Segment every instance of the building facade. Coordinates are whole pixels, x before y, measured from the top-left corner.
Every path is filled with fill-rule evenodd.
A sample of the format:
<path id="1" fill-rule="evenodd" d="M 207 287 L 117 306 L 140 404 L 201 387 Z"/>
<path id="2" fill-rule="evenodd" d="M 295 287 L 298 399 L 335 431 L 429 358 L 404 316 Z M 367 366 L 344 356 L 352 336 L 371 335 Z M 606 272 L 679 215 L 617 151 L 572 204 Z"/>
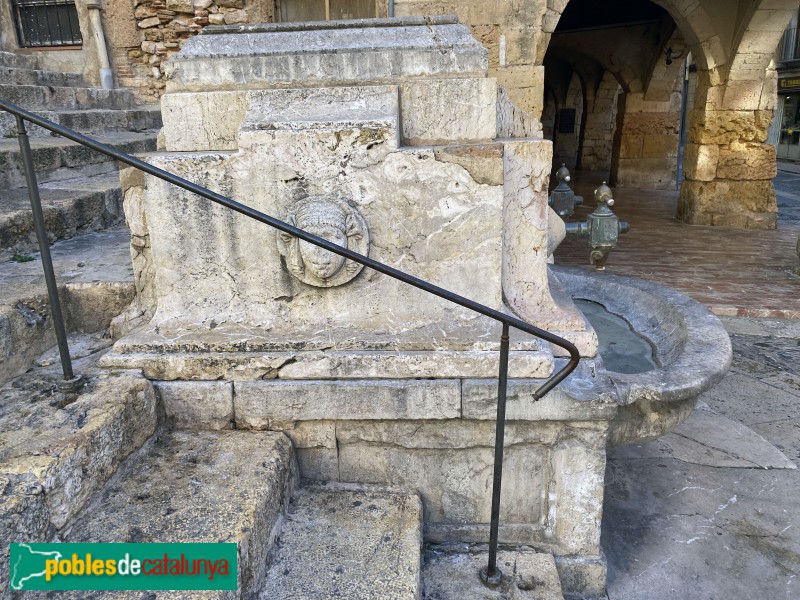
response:
<path id="1" fill-rule="evenodd" d="M 442 14 L 457 14 L 489 51 L 490 75 L 505 87 L 514 103 L 542 121 L 545 135 L 554 141 L 554 160 L 607 177 L 618 187 L 679 190 L 678 218 L 692 224 L 763 228 L 777 227 L 777 208 L 771 180 L 776 174 L 776 152 L 800 157 L 800 71 L 776 73 L 775 52 L 788 24 L 795 23 L 782 46 L 796 49 L 797 0 L 603 0 L 501 0 L 489 3 L 476 0 L 104 0 L 57 0 L 46 14 L 30 0 L 0 0 L 0 50 L 37 54 L 44 69 L 84 73 L 91 82 L 102 85 L 106 66 L 115 85 L 133 88 L 143 103 L 157 102 L 165 87 L 164 62 L 179 50 L 183 41 L 210 25 L 264 22 Z M 777 110 L 780 118 L 780 143 L 769 143 L 770 126 Z M 780 64 L 794 68 L 793 59 Z"/>

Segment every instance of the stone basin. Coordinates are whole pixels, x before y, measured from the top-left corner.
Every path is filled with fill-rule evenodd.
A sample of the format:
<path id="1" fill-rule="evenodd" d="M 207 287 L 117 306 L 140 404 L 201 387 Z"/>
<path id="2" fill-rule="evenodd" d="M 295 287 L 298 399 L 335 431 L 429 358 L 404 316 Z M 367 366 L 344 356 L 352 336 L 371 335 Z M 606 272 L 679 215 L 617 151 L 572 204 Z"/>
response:
<path id="1" fill-rule="evenodd" d="M 639 279 L 601 274 L 575 268 L 554 267 L 554 271 L 573 299 L 587 300 L 600 304 L 611 313 L 619 316 L 629 323 L 632 329 L 652 345 L 657 368 L 641 373 L 623 373 L 606 370 L 608 376 L 617 388 L 620 406 L 617 416 L 609 425 L 608 445 L 622 445 L 650 440 L 669 432 L 682 423 L 693 411 L 698 396 L 718 383 L 730 367 L 732 355 L 730 340 L 720 320 L 701 304 L 675 290 Z M 596 364 L 604 365 L 600 356 Z"/>

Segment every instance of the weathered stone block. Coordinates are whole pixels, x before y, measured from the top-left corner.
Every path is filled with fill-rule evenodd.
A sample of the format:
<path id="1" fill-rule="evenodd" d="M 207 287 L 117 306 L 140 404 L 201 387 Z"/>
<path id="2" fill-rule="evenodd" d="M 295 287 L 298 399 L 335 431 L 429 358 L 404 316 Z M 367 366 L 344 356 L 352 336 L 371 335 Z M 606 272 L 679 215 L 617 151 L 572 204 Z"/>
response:
<path id="1" fill-rule="evenodd" d="M 493 450 L 491 446 L 457 450 L 407 449 L 398 447 L 355 444 L 339 444 L 339 473 L 341 481 L 379 483 L 409 486 L 419 492 L 423 499 L 426 523 L 489 523 L 490 515 Z M 547 476 L 547 450 L 535 447 L 516 446 L 507 448 L 504 463 L 504 488 L 501 503 L 501 520 L 505 523 L 538 523 L 545 513 L 543 493 Z"/>
<path id="2" fill-rule="evenodd" d="M 619 154 L 619 158 L 623 159 L 630 158 L 640 158 L 642 155 L 642 150 L 644 142 L 644 135 L 622 134 Z"/>
<path id="3" fill-rule="evenodd" d="M 224 22 L 229 25 L 234 24 L 242 24 L 248 22 L 248 15 L 246 11 L 241 9 L 237 9 L 224 13 Z"/>
<path id="4" fill-rule="evenodd" d="M 43 495 L 51 524 L 57 528 L 63 527 L 83 506 L 92 493 L 105 483 L 125 457 L 142 446 L 156 429 L 156 395 L 149 380 L 129 374 L 116 374 L 97 381 L 93 389 L 81 395 L 78 400 L 61 409 L 44 402 L 20 405 L 5 400 L 5 420 L 11 426 L 0 434 L 0 476 L 12 481 L 27 481 Z"/>
<path id="5" fill-rule="evenodd" d="M 47 540 L 47 536 L 50 525 L 50 515 L 45 500 L 45 496 L 42 489 L 36 485 L 23 479 L 19 480 L 0 475 L 0 490 L 3 500 L 0 504 L 0 539 L 5 540 L 0 549 L 0 588 L 9 591 L 10 543 L 43 542 Z"/>
<path id="6" fill-rule="evenodd" d="M 743 144 L 737 144 L 720 149 L 716 176 L 722 179 L 745 180 L 771 180 L 777 175 L 776 160 L 776 147 L 771 144 L 747 143 Z"/>
<path id="7" fill-rule="evenodd" d="M 62 538 L 65 542 L 187 542 L 208 543 L 229 542 L 238 544 L 238 592 L 231 596 L 255 597 L 264 585 L 266 568 L 296 477 L 295 456 L 289 440 L 281 434 L 270 432 L 174 432 L 161 434 L 141 459 L 126 462 L 115 479 L 98 494 Z M 212 598 L 224 597 L 220 592 L 214 592 Z"/>
<path id="8" fill-rule="evenodd" d="M 777 206 L 775 192 L 770 181 L 751 181 L 717 180 L 709 183 L 685 180 L 682 185 L 679 197 L 677 217 L 687 223 L 702 225 L 711 225 L 765 229 L 775 229 L 777 222 Z"/>
<path id="9" fill-rule="evenodd" d="M 771 123 L 772 113 L 768 111 L 753 110 L 749 111 L 736 111 L 706 110 L 694 109 L 691 114 L 689 135 L 692 142 L 698 144 L 713 144 L 722 145 L 740 142 L 751 142 L 764 143 L 767 139 L 768 129 Z"/>
<path id="10" fill-rule="evenodd" d="M 712 181 L 716 176 L 720 150 L 720 146 L 715 145 L 686 144 L 684 148 L 684 172 L 687 179 L 701 181 Z"/>
<path id="11" fill-rule="evenodd" d="M 311 448 L 299 448 L 295 450 L 300 474 L 302 478 L 315 481 L 339 481 L 339 455 L 338 450 L 318 447 Z"/>
<path id="12" fill-rule="evenodd" d="M 150 28 L 160 24 L 160 20 L 158 16 L 153 16 L 140 20 L 137 24 L 139 28 L 144 29 Z"/>
<path id="13" fill-rule="evenodd" d="M 677 164 L 674 158 L 640 158 L 620 159 L 617 166 L 616 179 L 616 186 L 620 188 L 667 189 L 675 189 Z"/>
<path id="14" fill-rule="evenodd" d="M 476 183 L 461 166 L 437 162 L 431 150 L 389 153 L 356 130 L 345 133 L 266 131 L 259 141 L 250 140 L 252 151 L 232 157 L 219 154 L 183 156 L 154 155 L 150 159 L 170 170 L 214 188 L 233 186 L 227 193 L 268 214 L 285 216 L 299 185 L 329 186 L 357 206 L 370 230 L 372 257 L 491 306 L 501 306 L 501 292 L 497 266 L 501 261 L 501 189 Z M 197 321 L 195 296 L 205 298 L 199 321 L 271 323 L 273 340 L 284 323 L 292 323 L 291 337 L 307 339 L 298 323 L 309 322 L 308 331 L 334 333 L 341 320 L 343 340 L 354 338 L 352 315 L 358 315 L 358 327 L 375 332 L 386 329 L 386 300 L 392 298 L 393 321 L 418 330 L 455 320 L 463 312 L 389 278 L 365 271 L 349 284 L 325 290 L 326 309 L 320 309 L 318 289 L 298 283 L 285 268 L 250 268 L 246 265 L 282 264 L 275 233 L 256 222 L 149 179 L 145 202 L 157 275 L 160 317 Z M 549 173 L 549 162 L 535 155 L 523 187 L 529 187 L 531 169 L 536 169 L 535 185 L 541 188 Z M 530 217 L 541 212 L 540 245 L 546 253 L 546 192 L 542 190 Z M 211 246 L 195 235 L 187 236 L 186 231 L 212 231 L 229 241 Z M 440 199 L 426 211 L 417 210 L 420 201 L 430 203 L 431 197 Z M 530 268 L 529 244 L 519 258 Z M 545 266 L 540 265 L 539 287 L 546 286 Z M 462 337 L 453 331 L 447 337 L 448 345 Z M 175 202 L 162 202 L 165 193 L 177 196 Z M 424 338 L 444 338 L 433 330 Z M 248 178 L 231 176 L 246 169 Z M 228 275 L 232 269 L 241 275 L 234 278 Z M 461 322 L 471 323 L 471 314 Z M 525 301 L 536 302 L 529 294 Z M 347 311 L 332 308 L 348 306 Z"/>
<path id="15" fill-rule="evenodd" d="M 516 107 L 529 113 L 535 118 L 540 118 L 543 110 L 541 89 L 544 84 L 544 67 L 532 65 L 510 65 L 505 67 L 499 67 L 490 71 L 490 75 L 496 79 L 498 83 L 506 89 L 511 100 Z"/>
<path id="16" fill-rule="evenodd" d="M 655 135 L 678 134 L 680 126 L 680 115 L 666 112 L 626 112 L 624 118 L 623 131 L 623 135 Z M 631 107 L 627 107 L 629 111 Z"/>
<path id="17" fill-rule="evenodd" d="M 411 81 L 400 86 L 400 103 L 402 119 L 402 135 L 405 142 L 411 145 L 433 145 L 463 141 L 493 140 L 496 136 L 497 84 L 495 79 L 481 78 Z"/>
<path id="18" fill-rule="evenodd" d="M 642 151 L 642 158 L 655 158 L 660 159 L 677 157 L 678 151 L 678 136 L 669 134 L 663 135 L 653 135 L 644 136 Z"/>
<path id="19" fill-rule="evenodd" d="M 231 428 L 233 419 L 233 383 L 221 381 L 213 382 L 189 381 L 180 381 L 166 382 L 162 381 L 155 384 L 161 399 L 168 423 L 173 427 L 179 429 L 194 429 L 219 430 Z"/>
<path id="20" fill-rule="evenodd" d="M 283 421 L 272 419 L 257 422 L 242 422 L 242 427 L 237 421 L 237 429 L 268 429 L 272 431 L 281 431 L 291 439 L 295 449 L 324 448 L 336 450 L 336 421 Z"/>
<path id="21" fill-rule="evenodd" d="M 514 380 L 508 381 L 506 417 L 509 420 L 539 421 L 552 420 L 597 420 L 612 419 L 617 409 L 615 395 L 611 381 L 599 381 L 580 368 L 564 382 L 539 401 L 533 401 L 533 394 L 541 383 L 537 381 Z M 496 408 L 497 386 L 496 381 L 483 379 L 467 379 L 462 382 L 462 406 L 463 418 L 468 419 L 492 420 L 496 418 Z"/>
<path id="22" fill-rule="evenodd" d="M 474 547 L 467 553 L 430 552 L 426 557 L 423 576 L 426 596 L 433 598 L 451 600 L 458 598 L 472 599 L 487 598 L 487 591 L 480 579 L 474 575 L 487 565 L 488 552 L 476 552 Z M 499 551 L 497 555 L 497 563 L 504 577 L 499 588 L 510 591 L 509 597 L 515 600 L 564 600 L 557 570 L 551 554 L 522 550 L 515 551 Z"/>
<path id="23" fill-rule="evenodd" d="M 436 160 L 445 163 L 453 163 L 465 168 L 473 179 L 478 183 L 492 185 L 503 185 L 503 145 L 499 143 L 493 144 L 469 144 L 438 147 L 434 149 Z"/>
<path id="24" fill-rule="evenodd" d="M 236 138 L 246 110 L 247 92 L 198 92 L 197 93 L 165 94 L 161 99 L 164 142 L 166 151 L 229 150 L 234 150 L 238 147 Z"/>
<path id="25" fill-rule="evenodd" d="M 237 382 L 235 388 L 235 409 L 237 426 L 257 426 L 271 420 L 285 421 L 375 419 L 449 419 L 461 417 L 460 381 L 454 380 L 423 381 L 338 381 L 334 382 L 316 381 L 289 382 L 277 381 Z"/>
<path id="26" fill-rule="evenodd" d="M 376 487 L 328 484 L 304 486 L 292 498 L 291 512 L 281 534 L 281 543 L 269 568 L 266 584 L 262 591 L 263 597 L 278 600 L 346 597 L 365 599 L 418 600 L 421 596 L 420 568 L 421 564 L 422 510 L 419 497 L 411 491 Z"/>
<path id="27" fill-rule="evenodd" d="M 776 196 L 771 181 L 748 181 L 716 180 L 711 182 L 685 181 L 681 188 L 680 199 L 690 199 L 696 211 L 721 214 L 748 211 L 757 213 L 768 212 L 777 212 Z"/>
<path id="28" fill-rule="evenodd" d="M 194 6 L 192 0 L 166 0 L 166 6 L 168 10 L 174 11 L 178 13 L 194 13 Z"/>
<path id="29" fill-rule="evenodd" d="M 584 321 L 576 309 L 557 305 L 549 291 L 547 266 L 549 229 L 548 220 L 547 188 L 552 162 L 552 144 L 548 141 L 512 141 L 505 144 L 504 160 L 503 211 L 503 251 L 502 270 L 503 292 L 505 300 L 516 314 L 530 322 L 549 322 L 551 329 L 564 330 L 584 330 Z"/>
<path id="30" fill-rule="evenodd" d="M 540 121 L 530 113 L 514 105 L 507 91 L 504 87 L 498 86 L 497 117 L 497 138 L 527 138 L 532 137 L 542 139 L 542 126 Z"/>
<path id="31" fill-rule="evenodd" d="M 324 352 L 311 349 L 305 352 L 236 352 L 223 347 L 211 352 L 183 352 L 172 348 L 166 353 L 142 352 L 130 347 L 128 338 L 124 338 L 115 347 L 115 351 L 101 358 L 101 366 L 144 370 L 146 377 L 164 380 L 186 379 L 201 380 L 217 380 L 221 378 L 237 381 L 268 379 L 302 380 L 313 379 L 378 379 L 453 378 L 466 376 L 491 377 L 496 375 L 498 356 L 497 352 L 433 351 L 422 352 L 408 351 L 399 352 L 390 347 L 385 351 Z M 546 351 L 510 352 L 510 377 L 547 377 L 552 371 L 552 355 Z M 582 351 L 590 353 L 595 346 L 581 344 Z M 199 337 L 205 333 L 201 330 L 192 333 Z"/>
<path id="32" fill-rule="evenodd" d="M 605 465 L 606 461 L 605 432 L 599 428 L 594 444 L 579 444 L 572 442 L 560 444 L 552 454 L 552 471 L 554 478 L 549 508 L 551 515 L 550 525 L 558 547 L 556 554 L 569 555 L 600 556 L 600 530 L 603 500 Z"/>

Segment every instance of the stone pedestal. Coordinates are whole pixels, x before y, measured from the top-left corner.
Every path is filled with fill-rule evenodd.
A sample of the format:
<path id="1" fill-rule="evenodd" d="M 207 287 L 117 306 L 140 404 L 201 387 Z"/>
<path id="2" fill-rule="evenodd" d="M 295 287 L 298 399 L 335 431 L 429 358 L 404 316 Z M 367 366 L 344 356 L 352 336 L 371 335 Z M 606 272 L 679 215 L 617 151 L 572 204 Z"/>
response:
<path id="1" fill-rule="evenodd" d="M 487 72 L 486 50 L 454 18 L 371 20 L 344 29 L 332 23 L 207 28 L 169 62 L 161 151 L 147 157 L 150 162 L 244 204 L 434 284 L 572 339 L 585 357 L 596 355 L 597 337 L 548 271 L 547 260 L 553 249 L 547 194 L 552 145 L 540 138 L 538 122 L 514 106 Z M 493 321 L 353 263 L 148 176 L 129 183 L 125 208 L 135 234 L 133 248 L 140 299 L 135 317 L 147 322 L 120 340 L 104 364 L 141 369 L 158 384 L 168 421 L 175 427 L 211 429 L 239 428 L 285 430 L 298 449 L 302 474 L 313 479 L 404 484 L 422 493 L 429 540 L 487 540 L 491 483 L 500 327 Z M 599 544 L 607 426 L 616 409 L 615 396 L 589 365 L 539 404 L 532 401 L 533 391 L 561 364 L 548 345 L 524 335 L 512 335 L 510 367 L 511 388 L 500 540 L 537 546 L 554 553 L 585 591 L 602 590 L 604 573 Z M 117 330 L 131 329 L 122 319 Z"/>

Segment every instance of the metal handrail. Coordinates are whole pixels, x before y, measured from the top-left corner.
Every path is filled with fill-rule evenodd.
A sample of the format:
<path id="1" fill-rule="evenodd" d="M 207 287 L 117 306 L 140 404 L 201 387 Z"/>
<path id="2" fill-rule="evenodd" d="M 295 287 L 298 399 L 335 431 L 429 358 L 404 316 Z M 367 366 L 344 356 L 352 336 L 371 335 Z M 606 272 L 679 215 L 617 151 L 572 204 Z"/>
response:
<path id="1" fill-rule="evenodd" d="M 41 207 L 24 120 L 28 121 L 147 173 L 265 224 L 446 300 L 498 321 L 502 324 L 498 381 L 498 397 L 488 566 L 480 572 L 483 582 L 493 586 L 500 582 L 502 574 L 496 565 L 502 473 L 509 348 L 509 328 L 513 327 L 566 350 L 570 357 L 566 365 L 544 382 L 534 393 L 534 401 L 541 399 L 577 367 L 580 357 L 579 351 L 571 342 L 519 319 L 471 300 L 310 233 L 214 192 L 74 131 L 66 128 L 0 99 L 0 108 L 16 116 L 19 142 L 35 220 L 37 211 L 41 217 Z M 53 285 L 53 292 L 49 294 L 55 319 L 61 320 L 58 298 L 44 223 L 42 218 L 37 227 L 39 242 L 48 289 Z M 69 354 L 62 320 L 56 327 L 63 366 L 69 364 Z M 65 380 L 73 377 L 70 363 L 69 374 L 64 366 Z"/>

